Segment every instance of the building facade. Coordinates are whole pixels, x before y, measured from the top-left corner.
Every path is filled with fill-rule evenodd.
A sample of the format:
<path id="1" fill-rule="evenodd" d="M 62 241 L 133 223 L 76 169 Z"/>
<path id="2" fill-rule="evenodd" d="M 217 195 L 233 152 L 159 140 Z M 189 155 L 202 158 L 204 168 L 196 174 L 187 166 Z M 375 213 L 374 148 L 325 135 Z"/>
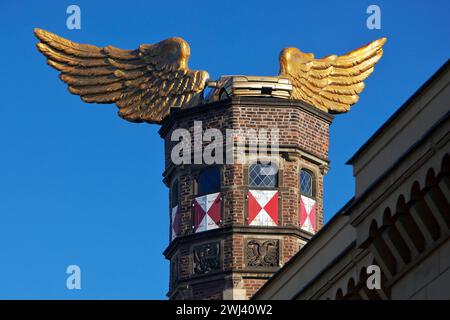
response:
<path id="1" fill-rule="evenodd" d="M 173 111 L 159 131 L 165 142 L 165 161 L 164 182 L 170 190 L 170 235 L 169 244 L 163 255 L 170 261 L 170 285 L 168 295 L 169 299 L 248 299 L 304 245 L 323 226 L 323 178 L 328 168 L 328 135 L 333 116 L 300 101 L 263 97 L 233 97 L 217 102 Z M 216 156 L 215 152 L 222 154 L 223 164 L 206 164 L 201 157 L 206 153 Z M 182 164 L 173 162 L 174 154 L 190 159 Z M 265 129 L 268 145 L 261 144 L 261 134 Z M 222 151 L 212 150 L 211 146 L 223 145 Z M 233 161 L 227 161 L 227 153 L 231 151 L 233 155 Z M 220 132 L 224 140 L 210 137 Z M 229 134 L 231 128 L 239 137 Z M 239 140 L 246 135 L 245 141 Z"/>
<path id="2" fill-rule="evenodd" d="M 450 65 L 448 62 L 431 78 L 372 136 L 348 162 L 353 168 L 356 188 L 354 197 L 278 272 L 254 295 L 255 299 L 450 299 L 450 149 L 449 144 L 450 112 Z M 379 288 L 369 288 L 368 279 L 375 267 L 379 267 L 381 283 Z"/>

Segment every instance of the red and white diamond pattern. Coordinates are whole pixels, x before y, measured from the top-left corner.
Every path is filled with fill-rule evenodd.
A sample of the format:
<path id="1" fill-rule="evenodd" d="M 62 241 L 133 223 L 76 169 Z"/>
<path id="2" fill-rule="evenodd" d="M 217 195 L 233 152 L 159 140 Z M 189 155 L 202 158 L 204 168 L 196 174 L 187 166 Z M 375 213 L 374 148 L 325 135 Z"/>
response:
<path id="1" fill-rule="evenodd" d="M 211 194 L 202 196 L 195 198 L 194 203 L 194 233 L 205 231 L 218 228 L 220 224 L 221 214 L 221 200 L 220 193 Z"/>
<path id="2" fill-rule="evenodd" d="M 174 206 L 171 211 L 172 225 L 172 240 L 174 240 L 180 233 L 181 221 L 180 213 L 178 209 L 178 206 Z"/>
<path id="3" fill-rule="evenodd" d="M 315 233 L 317 231 L 316 228 L 316 201 L 313 199 L 309 198 L 305 196 L 301 196 L 300 203 L 300 212 L 299 216 L 300 220 L 300 228 L 306 231 L 311 233 Z"/>
<path id="4" fill-rule="evenodd" d="M 278 223 L 278 191 L 274 190 L 249 190 L 248 195 L 248 224 L 252 226 L 276 226 Z"/>

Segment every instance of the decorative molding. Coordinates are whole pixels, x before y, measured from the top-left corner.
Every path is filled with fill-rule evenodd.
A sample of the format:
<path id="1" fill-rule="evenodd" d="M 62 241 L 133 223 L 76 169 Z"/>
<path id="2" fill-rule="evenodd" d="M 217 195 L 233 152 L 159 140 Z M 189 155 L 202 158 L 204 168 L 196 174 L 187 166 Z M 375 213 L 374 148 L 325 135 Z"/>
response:
<path id="1" fill-rule="evenodd" d="M 279 249 L 279 240 L 273 239 L 249 239 L 246 243 L 246 263 L 247 267 L 264 268 L 279 267 L 279 256 L 280 258 Z"/>
<path id="2" fill-rule="evenodd" d="M 213 242 L 195 246 L 194 245 L 192 253 L 193 261 L 193 273 L 197 275 L 209 273 L 221 269 L 220 248 L 220 242 L 216 241 L 217 242 Z"/>
<path id="3" fill-rule="evenodd" d="M 180 236 L 170 243 L 163 253 L 166 258 L 170 259 L 177 249 L 187 244 L 195 242 L 206 241 L 212 238 L 216 238 L 220 239 L 233 234 L 252 235 L 265 235 L 266 237 L 277 236 L 293 236 L 308 242 L 313 235 L 295 226 L 276 226 L 272 227 L 268 226 L 249 226 L 233 224 L 231 225 L 195 234 L 189 234 Z"/>

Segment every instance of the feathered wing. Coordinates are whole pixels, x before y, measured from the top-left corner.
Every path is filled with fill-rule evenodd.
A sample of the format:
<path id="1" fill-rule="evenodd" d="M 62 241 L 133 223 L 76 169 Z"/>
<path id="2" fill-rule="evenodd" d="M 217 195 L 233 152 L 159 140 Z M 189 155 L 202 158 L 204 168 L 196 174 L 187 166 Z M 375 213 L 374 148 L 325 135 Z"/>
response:
<path id="1" fill-rule="evenodd" d="M 187 66 L 190 52 L 188 44 L 182 38 L 170 38 L 153 45 L 141 45 L 137 50 L 124 50 L 109 46 L 101 48 L 92 45 L 80 44 L 67 40 L 45 30 L 35 29 L 35 35 L 40 41 L 37 45 L 38 49 L 48 58 L 47 64 L 60 71 L 60 78 L 68 84 L 70 92 L 80 96 L 83 101 L 90 103 L 115 103 L 119 108 L 119 115 L 126 120 L 137 122 L 161 123 L 168 114 L 170 106 L 184 106 L 198 102 L 208 78 L 208 72 L 189 70 Z"/>
<path id="2" fill-rule="evenodd" d="M 340 113 L 349 111 L 351 105 L 355 104 L 359 98 L 359 94 L 364 90 L 364 85 L 363 81 L 373 72 L 374 66 L 379 60 L 383 53 L 382 47 L 386 41 L 386 38 L 381 38 L 353 51 L 341 56 L 332 55 L 319 59 L 315 59 L 313 54 L 307 54 L 302 52 L 296 48 L 285 48 L 280 54 L 280 76 L 289 78 L 293 86 L 292 99 L 299 99 L 309 103 L 318 108 L 331 113 Z"/>

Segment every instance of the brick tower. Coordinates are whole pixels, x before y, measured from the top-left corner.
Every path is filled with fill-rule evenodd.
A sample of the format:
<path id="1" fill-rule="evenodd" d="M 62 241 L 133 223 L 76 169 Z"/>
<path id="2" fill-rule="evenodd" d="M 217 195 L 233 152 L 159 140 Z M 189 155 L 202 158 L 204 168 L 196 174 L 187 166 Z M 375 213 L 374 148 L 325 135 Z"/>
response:
<path id="1" fill-rule="evenodd" d="M 227 99 L 199 106 L 174 110 L 161 127 L 160 134 L 165 141 L 165 161 L 164 182 L 170 190 L 170 235 L 169 244 L 163 255 L 170 261 L 170 285 L 168 295 L 169 299 L 248 299 L 282 266 L 300 249 L 323 224 L 323 177 L 328 167 L 328 151 L 329 129 L 333 116 L 301 101 L 266 97 L 232 97 Z M 191 164 L 174 164 L 171 157 L 180 137 L 174 138 L 173 134 L 176 129 L 186 129 L 193 139 L 198 133 L 194 127 L 196 121 L 201 121 L 202 131 L 211 128 L 220 130 L 225 138 L 227 129 L 246 131 L 277 128 L 279 132 L 276 158 L 278 170 L 271 171 L 269 166 L 252 156 L 252 141 L 248 140 L 243 147 L 246 154 L 245 161 L 221 164 L 206 164 L 202 161 L 195 161 L 194 150 L 207 148 L 208 143 L 192 148 Z M 267 158 L 274 158 L 273 154 L 269 152 Z M 224 153 L 230 148 L 223 147 Z"/>

